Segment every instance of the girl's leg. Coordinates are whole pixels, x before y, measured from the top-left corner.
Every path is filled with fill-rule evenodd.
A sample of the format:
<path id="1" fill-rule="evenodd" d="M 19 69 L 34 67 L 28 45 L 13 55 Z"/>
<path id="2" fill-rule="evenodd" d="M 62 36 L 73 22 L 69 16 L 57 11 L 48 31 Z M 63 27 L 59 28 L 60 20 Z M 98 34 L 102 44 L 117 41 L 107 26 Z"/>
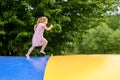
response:
<path id="1" fill-rule="evenodd" d="M 26 55 L 26 56 L 29 60 L 30 57 L 29 57 L 32 51 L 34 50 L 35 46 L 32 46 L 28 51 Z"/>
<path id="2" fill-rule="evenodd" d="M 45 38 L 45 43 L 44 44 L 41 48 L 40 52 L 44 54 L 46 54 L 44 51 L 48 43 L 48 42 Z"/>

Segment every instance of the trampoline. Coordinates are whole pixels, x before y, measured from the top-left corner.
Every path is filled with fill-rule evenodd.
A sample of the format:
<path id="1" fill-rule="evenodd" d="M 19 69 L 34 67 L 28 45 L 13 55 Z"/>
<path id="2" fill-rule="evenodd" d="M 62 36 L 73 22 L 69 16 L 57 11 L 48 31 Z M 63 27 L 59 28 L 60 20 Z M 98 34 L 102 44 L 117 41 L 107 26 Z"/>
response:
<path id="1" fill-rule="evenodd" d="M 0 56 L 0 80 L 120 80 L 120 55 L 69 55 L 65 56 L 50 56 L 36 57 L 32 57 L 29 59 L 25 58 L 27 57 L 9 56 Z"/>
<path id="2" fill-rule="evenodd" d="M 48 56 L 46 57 L 31 57 L 31 59 L 27 59 L 26 57 L 17 57 L 13 56 L 15 57 L 5 56 L 0 56 L 0 80 L 43 80 L 45 67 L 46 67 L 46 64 L 49 58 Z"/>

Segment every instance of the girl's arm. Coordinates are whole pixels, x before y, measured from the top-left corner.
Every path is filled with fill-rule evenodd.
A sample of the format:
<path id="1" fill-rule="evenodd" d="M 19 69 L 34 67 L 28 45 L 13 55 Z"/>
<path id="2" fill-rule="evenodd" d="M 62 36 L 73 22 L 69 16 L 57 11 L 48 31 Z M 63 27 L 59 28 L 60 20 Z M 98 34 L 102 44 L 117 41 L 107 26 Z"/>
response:
<path id="1" fill-rule="evenodd" d="M 34 25 L 34 32 L 36 29 L 37 25 Z"/>
<path id="2" fill-rule="evenodd" d="M 50 27 L 46 27 L 45 25 L 45 30 L 49 31 L 50 30 L 53 28 L 53 25 L 50 25 Z"/>

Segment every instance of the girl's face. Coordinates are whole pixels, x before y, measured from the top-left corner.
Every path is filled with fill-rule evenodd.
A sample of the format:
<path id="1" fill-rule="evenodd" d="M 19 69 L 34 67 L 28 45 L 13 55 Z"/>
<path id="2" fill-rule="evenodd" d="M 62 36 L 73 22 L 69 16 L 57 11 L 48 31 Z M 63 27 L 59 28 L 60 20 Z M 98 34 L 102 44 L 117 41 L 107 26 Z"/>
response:
<path id="1" fill-rule="evenodd" d="M 46 20 L 45 23 L 46 25 L 48 22 L 48 20 Z"/>

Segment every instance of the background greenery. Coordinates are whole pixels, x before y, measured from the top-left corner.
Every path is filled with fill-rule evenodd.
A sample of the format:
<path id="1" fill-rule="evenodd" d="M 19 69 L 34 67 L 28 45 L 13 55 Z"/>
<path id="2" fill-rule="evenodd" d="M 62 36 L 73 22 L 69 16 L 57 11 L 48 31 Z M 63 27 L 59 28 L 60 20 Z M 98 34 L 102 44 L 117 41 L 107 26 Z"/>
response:
<path id="1" fill-rule="evenodd" d="M 119 1 L 120 0 L 0 0 L 0 55 L 15 56 L 22 56 L 26 54 L 28 50 L 31 46 L 31 40 L 34 32 L 33 27 L 39 17 L 44 16 L 48 17 L 49 21 L 48 27 L 51 24 L 55 25 L 54 26 L 53 30 L 49 31 L 50 32 L 45 31 L 45 37 L 49 42 L 49 43 L 45 51 L 48 55 L 52 54 L 56 55 L 69 54 L 109 54 L 107 53 L 113 54 L 120 53 L 120 14 L 118 13 Z M 39 54 L 40 46 L 33 51 L 31 55 L 37 56 L 41 54 Z"/>

